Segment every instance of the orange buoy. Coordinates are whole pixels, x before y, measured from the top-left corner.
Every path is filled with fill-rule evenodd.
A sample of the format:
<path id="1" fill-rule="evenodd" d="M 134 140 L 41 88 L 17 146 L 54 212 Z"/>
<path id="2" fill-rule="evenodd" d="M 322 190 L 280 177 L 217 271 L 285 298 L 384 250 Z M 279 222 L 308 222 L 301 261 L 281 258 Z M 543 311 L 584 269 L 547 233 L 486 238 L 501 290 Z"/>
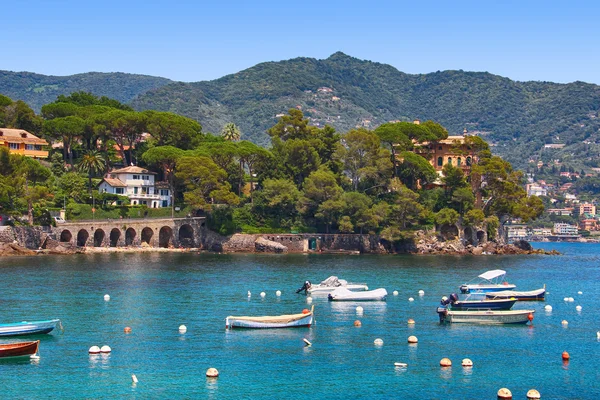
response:
<path id="1" fill-rule="evenodd" d="M 506 388 L 501 388 L 497 393 L 497 398 L 503 400 L 507 400 L 512 399 L 512 394 L 510 390 Z"/>
<path id="2" fill-rule="evenodd" d="M 415 324 L 415 321 L 411 318 L 409 318 L 407 322 L 407 323 L 411 325 Z"/>
<path id="3" fill-rule="evenodd" d="M 303 309 L 302 312 L 302 314 L 308 314 L 310 311 L 307 309 Z"/>
<path id="4" fill-rule="evenodd" d="M 356 320 L 355 322 L 354 320 L 354 326 L 357 327 L 361 327 L 362 324 L 360 320 Z"/>
<path id="5" fill-rule="evenodd" d="M 532 322 L 534 318 L 533 314 L 531 313 L 529 313 L 527 318 L 528 318 L 529 321 Z"/>
<path id="6" fill-rule="evenodd" d="M 444 358 L 440 360 L 440 366 L 443 367 L 450 367 L 452 364 L 451 360 L 448 358 Z"/>
<path id="7" fill-rule="evenodd" d="M 567 351 L 563 351 L 562 355 L 562 359 L 565 360 L 569 360 L 570 358 L 570 356 L 568 352 Z"/>
<path id="8" fill-rule="evenodd" d="M 124 330 L 125 333 L 127 334 L 131 333 L 132 329 L 129 327 L 125 327 Z"/>

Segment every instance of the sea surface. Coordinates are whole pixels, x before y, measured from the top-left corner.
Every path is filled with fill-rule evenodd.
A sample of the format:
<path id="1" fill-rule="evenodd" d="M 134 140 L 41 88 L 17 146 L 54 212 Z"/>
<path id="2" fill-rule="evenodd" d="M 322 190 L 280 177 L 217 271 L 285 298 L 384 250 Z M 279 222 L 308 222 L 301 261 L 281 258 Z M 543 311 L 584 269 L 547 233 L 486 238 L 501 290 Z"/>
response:
<path id="1" fill-rule="evenodd" d="M 544 399 L 600 399 L 600 343 L 596 335 L 600 328 L 600 244 L 537 243 L 533 246 L 559 250 L 561 256 L 516 256 L 278 255 L 186 253 L 95 254 L 89 255 L 0 258 L 0 269 L 3 285 L 1 322 L 60 318 L 65 330 L 32 337 L 40 340 L 40 360 L 0 361 L 0 383 L 3 399 L 184 399 L 297 398 L 328 399 L 495 399 L 499 388 L 510 388 L 515 399 L 525 399 L 527 391 L 535 387 Z M 533 325 L 508 326 L 440 325 L 435 311 L 441 297 L 457 291 L 459 286 L 489 269 L 506 269 L 506 279 L 524 291 L 547 285 L 546 302 L 520 302 L 513 307 L 536 309 Z M 305 296 L 294 292 L 307 279 L 316 283 L 332 275 L 389 291 L 387 303 L 329 303 L 325 297 L 313 297 L 317 324 L 309 328 L 274 330 L 224 330 L 227 315 L 272 315 L 296 313 L 310 307 Z M 89 347 L 107 345 L 113 349 L 108 356 L 89 356 Z M 438 362 L 445 356 L 453 360 L 452 368 L 441 369 Z M 217 368 L 220 374 L 216 380 L 204 377 L 209 367 Z M 474 365 L 470 370 L 460 366 L 463 358 L 470 358 Z M 418 345 L 409 345 L 406 338 L 417 335 Z M 561 360 L 563 350 L 571 354 L 568 364 Z M 27 338 L 0 338 L 0 344 Z M 407 368 L 395 368 L 394 362 L 408 363 Z M 364 315 L 357 316 L 356 305 L 364 307 Z M 383 346 L 373 345 L 376 338 L 383 339 Z M 181 324 L 187 327 L 185 335 L 178 332 Z M 547 303 L 554 308 L 550 313 L 543 310 Z M 362 321 L 362 327 L 354 327 L 354 320 Z M 124 334 L 125 326 L 131 327 L 132 333 Z M 416 320 L 414 325 L 406 324 L 409 318 Z M 304 346 L 307 338 L 313 346 Z"/>

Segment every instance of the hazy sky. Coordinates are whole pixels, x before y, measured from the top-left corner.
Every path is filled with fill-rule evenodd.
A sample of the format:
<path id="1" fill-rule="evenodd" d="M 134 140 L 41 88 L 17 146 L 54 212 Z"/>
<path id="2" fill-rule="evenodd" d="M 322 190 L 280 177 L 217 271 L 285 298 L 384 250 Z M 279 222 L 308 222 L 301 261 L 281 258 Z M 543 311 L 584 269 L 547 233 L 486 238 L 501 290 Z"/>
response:
<path id="1" fill-rule="evenodd" d="M 27 71 L 53 75 L 66 75 L 91 71 L 140 73 L 184 81 L 210 80 L 247 68 L 264 61 L 275 61 L 298 57 L 326 58 L 337 50 L 358 58 L 392 65 L 405 73 L 423 73 L 451 69 L 486 71 L 518 80 L 539 80 L 559 82 L 583 81 L 600 84 L 600 1 L 429 1 L 425 0 L 401 1 L 218 1 L 106 0 L 101 2 L 45 0 L 47 1 L 5 1 L 1 9 L 0 70 Z"/>

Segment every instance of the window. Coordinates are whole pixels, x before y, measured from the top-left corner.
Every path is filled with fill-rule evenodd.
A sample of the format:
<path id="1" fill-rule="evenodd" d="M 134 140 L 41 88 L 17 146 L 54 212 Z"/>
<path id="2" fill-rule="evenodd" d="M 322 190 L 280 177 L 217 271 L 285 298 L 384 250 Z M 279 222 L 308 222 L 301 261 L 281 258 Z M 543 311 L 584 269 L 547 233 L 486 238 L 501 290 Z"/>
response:
<path id="1" fill-rule="evenodd" d="M 138 194 L 139 187 L 138 189 L 138 187 L 134 187 L 134 194 Z"/>
<path id="2" fill-rule="evenodd" d="M 40 145 L 34 145 L 34 150 L 39 151 L 43 150 L 42 149 L 42 146 Z"/>
<path id="3" fill-rule="evenodd" d="M 167 207 L 168 205 L 168 204 L 167 200 L 163 200 L 162 203 L 162 207 Z"/>
<path id="4" fill-rule="evenodd" d="M 443 164 L 443 159 L 442 157 L 438 157 L 437 161 L 437 165 L 441 167 Z"/>
<path id="5" fill-rule="evenodd" d="M 140 175 L 133 175 L 133 180 L 139 180 L 140 179 Z"/>
<path id="6" fill-rule="evenodd" d="M 26 150 L 35 150 L 35 146 L 31 144 L 26 144 L 25 147 Z"/>
<path id="7" fill-rule="evenodd" d="M 120 195 L 124 194 L 124 188 L 115 188 L 115 193 L 118 194 L 122 194 Z"/>
<path id="8" fill-rule="evenodd" d="M 20 148 L 20 144 L 18 143 L 9 143 L 9 145 L 10 149 L 17 150 Z"/>
<path id="9" fill-rule="evenodd" d="M 146 175 L 142 175 L 142 179 L 145 180 L 149 180 L 149 176 Z"/>
<path id="10" fill-rule="evenodd" d="M 161 189 L 160 191 L 160 195 L 163 196 L 169 196 L 169 190 L 167 189 Z"/>
<path id="11" fill-rule="evenodd" d="M 461 166 L 461 159 L 459 156 L 457 159 L 457 166 Z"/>
<path id="12" fill-rule="evenodd" d="M 442 145 L 438 146 L 438 150 L 442 150 L 442 146 L 440 146 Z"/>
<path id="13" fill-rule="evenodd" d="M 452 165 L 452 157 L 448 157 L 448 164 Z"/>
<path id="14" fill-rule="evenodd" d="M 467 157 L 466 160 L 466 164 L 467 166 L 471 166 L 472 162 L 471 157 Z"/>

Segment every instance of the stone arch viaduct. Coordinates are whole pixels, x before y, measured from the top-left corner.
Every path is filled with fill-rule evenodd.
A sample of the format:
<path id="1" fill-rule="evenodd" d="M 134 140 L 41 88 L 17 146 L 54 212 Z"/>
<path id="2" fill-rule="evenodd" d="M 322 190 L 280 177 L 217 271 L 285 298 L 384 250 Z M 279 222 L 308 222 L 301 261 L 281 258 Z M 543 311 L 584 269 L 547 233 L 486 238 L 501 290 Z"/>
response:
<path id="1" fill-rule="evenodd" d="M 52 238 L 60 242 L 64 242 L 81 247 L 116 247 L 139 246 L 145 243 L 151 247 L 179 247 L 192 248 L 201 246 L 205 223 L 205 217 L 195 217 L 191 218 L 137 219 L 102 220 L 61 223 L 52 228 Z"/>

